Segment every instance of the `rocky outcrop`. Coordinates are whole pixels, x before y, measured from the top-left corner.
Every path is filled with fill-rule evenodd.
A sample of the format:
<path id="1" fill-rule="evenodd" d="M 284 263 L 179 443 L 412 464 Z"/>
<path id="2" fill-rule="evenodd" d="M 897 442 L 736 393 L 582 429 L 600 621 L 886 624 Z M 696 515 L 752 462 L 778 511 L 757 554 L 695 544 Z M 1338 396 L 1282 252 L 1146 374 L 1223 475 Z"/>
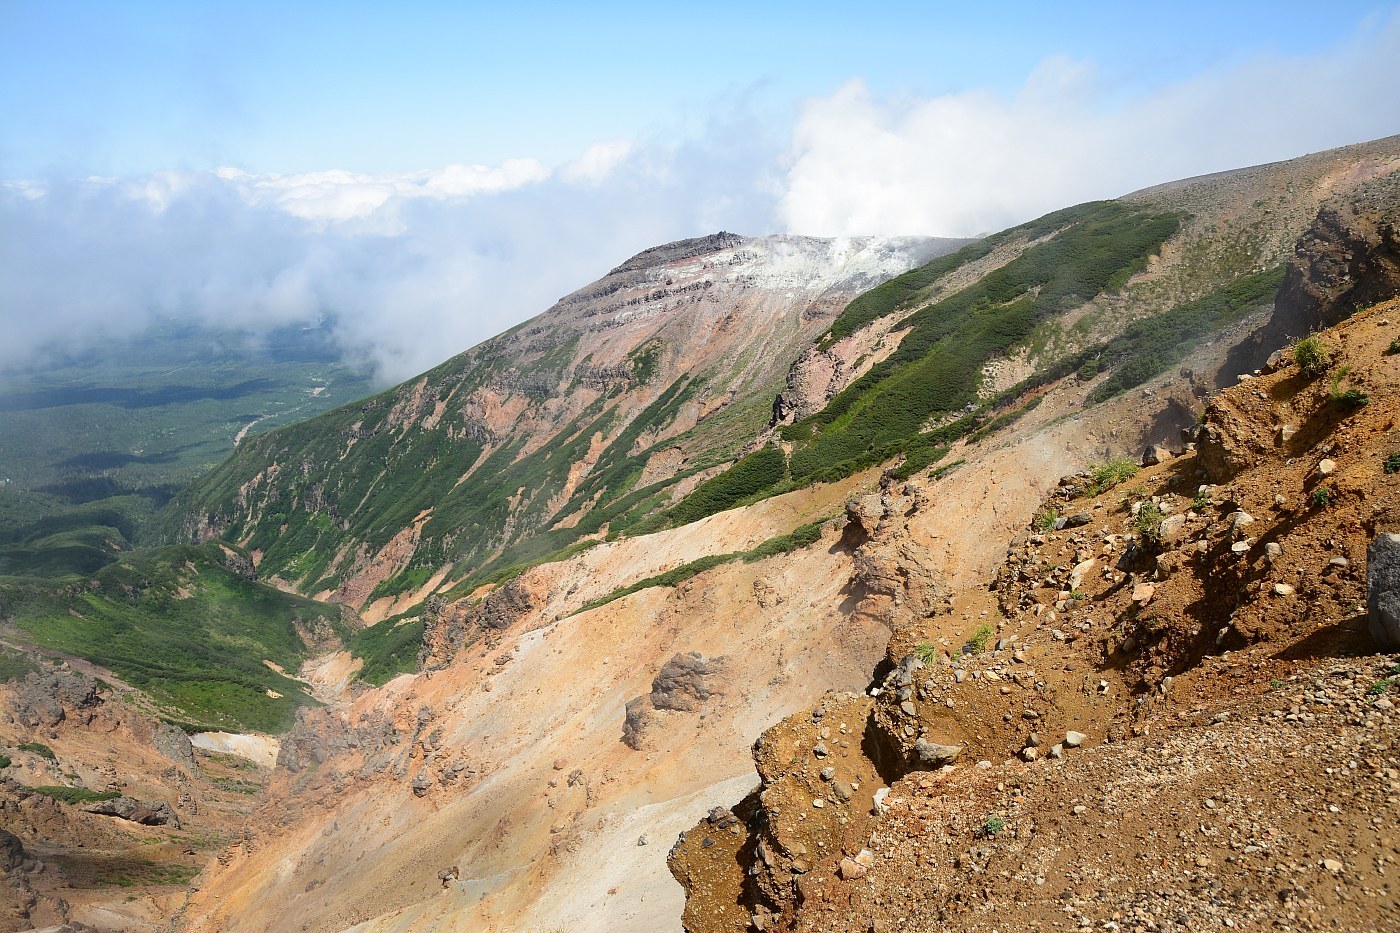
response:
<path id="1" fill-rule="evenodd" d="M 836 352 L 810 345 L 789 369 L 786 378 L 786 388 L 774 400 L 771 425 L 791 424 L 821 409 L 848 382 L 848 367 L 846 361 Z"/>
<path id="2" fill-rule="evenodd" d="M 694 711 L 720 691 L 719 679 L 724 669 L 724 657 L 707 659 L 697 651 L 675 655 L 662 669 L 653 681 L 650 697 L 653 708 L 681 711 Z"/>
<path id="3" fill-rule="evenodd" d="M 1378 646 L 1387 651 L 1400 650 L 1400 533 L 1381 533 L 1370 545 L 1367 552 L 1367 601 L 1368 631 Z"/>
<path id="4" fill-rule="evenodd" d="M 652 711 L 693 712 L 698 710 L 714 697 L 723 693 L 723 677 L 726 665 L 723 657 L 707 659 L 697 651 L 677 654 L 664 665 L 653 680 L 651 693 L 630 699 L 626 705 L 622 741 L 636 751 L 643 747 L 645 734 L 656 719 Z"/>
<path id="5" fill-rule="evenodd" d="M 149 803 L 137 800 L 124 795 L 120 795 L 109 800 L 101 801 L 83 807 L 84 812 L 115 817 L 144 825 L 157 826 L 170 825 L 177 829 L 181 826 L 178 818 L 166 802 Z"/>
<path id="6" fill-rule="evenodd" d="M 920 510 L 930 507 L 928 487 L 918 482 L 910 482 L 880 494 L 865 495 L 848 503 L 843 541 L 853 548 L 851 587 L 860 600 L 856 609 L 894 629 L 910 618 L 923 614 L 933 605 L 940 591 L 939 578 L 926 549 L 910 538 L 910 521 Z"/>
<path id="7" fill-rule="evenodd" d="M 1347 194 L 1344 199 L 1325 206 L 1298 243 L 1277 301 L 1293 325 L 1295 336 L 1338 323 L 1357 310 L 1400 295 L 1400 174 L 1385 175 Z"/>
<path id="8" fill-rule="evenodd" d="M 161 722 L 154 727 L 152 743 L 159 752 L 192 774 L 197 773 L 198 769 L 189 735 L 180 728 L 169 723 Z"/>
<path id="9" fill-rule="evenodd" d="M 57 668 L 30 672 L 10 694 L 6 711 L 13 722 L 25 729 L 53 728 L 69 718 L 81 724 L 90 721 L 102 702 L 95 679 L 70 670 Z"/>
<path id="10" fill-rule="evenodd" d="M 462 648 L 485 636 L 502 632 L 539 605 L 541 595 L 523 577 L 516 577 L 493 590 L 478 602 L 462 601 L 448 605 L 437 597 L 429 597 L 424 604 L 425 633 L 418 657 L 418 665 L 421 670 L 439 669 L 449 664 Z"/>
<path id="11" fill-rule="evenodd" d="M 722 231 L 715 234 L 681 240 L 644 250 L 610 271 L 609 276 L 640 270 L 713 253 L 739 246 L 746 238 L 736 234 Z"/>

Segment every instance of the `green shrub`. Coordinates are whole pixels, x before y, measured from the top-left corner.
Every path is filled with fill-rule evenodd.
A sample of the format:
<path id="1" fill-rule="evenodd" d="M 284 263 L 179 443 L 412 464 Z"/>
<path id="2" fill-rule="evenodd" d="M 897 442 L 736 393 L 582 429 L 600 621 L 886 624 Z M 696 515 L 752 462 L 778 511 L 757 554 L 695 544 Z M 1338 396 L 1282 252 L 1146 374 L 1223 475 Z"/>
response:
<path id="1" fill-rule="evenodd" d="M 1385 458 L 1383 469 L 1386 474 L 1393 474 L 1400 473 L 1400 453 L 1394 453 Z"/>
<path id="2" fill-rule="evenodd" d="M 879 462 L 909 448 L 930 421 L 949 417 L 978 401 L 982 369 L 989 360 L 1024 342 L 1040 322 L 1094 298 L 1139 268 L 1180 225 L 1180 215 L 1154 213 L 1113 202 L 1096 202 L 1074 207 L 1034 222 L 1041 236 L 1049 236 L 974 283 L 937 300 L 905 318 L 909 330 L 894 352 L 842 391 L 811 419 L 810 437 L 798 440 L 789 468 L 795 480 L 808 480 L 831 469 L 848 470 Z M 953 440 L 978 427 L 977 423 L 963 423 Z"/>
<path id="3" fill-rule="evenodd" d="M 931 666 L 937 662 L 939 654 L 938 648 L 935 644 L 928 642 L 920 642 L 915 646 L 914 653 L 919 660 L 927 666 Z"/>
<path id="4" fill-rule="evenodd" d="M 971 653 L 981 653 L 985 651 L 991 638 L 995 634 L 995 630 L 991 625 L 985 624 L 981 624 L 974 632 L 966 644 Z"/>
<path id="5" fill-rule="evenodd" d="M 20 750 L 32 753 L 49 760 L 56 760 L 56 756 L 52 749 L 42 743 L 34 742 L 25 742 L 17 746 Z"/>
<path id="6" fill-rule="evenodd" d="M 1313 490 L 1310 498 L 1313 505 L 1317 507 L 1327 507 L 1332 501 L 1333 497 L 1333 493 L 1327 486 L 1319 486 Z"/>
<path id="7" fill-rule="evenodd" d="M 1140 469 L 1139 465 L 1130 459 L 1120 457 L 1097 463 L 1090 467 L 1090 484 L 1085 491 L 1088 496 L 1097 496 L 1108 489 L 1133 477 Z"/>
<path id="8" fill-rule="evenodd" d="M 0 770 L 7 768 L 12 764 L 12 760 L 7 756 L 3 754 L 0 754 Z"/>
<path id="9" fill-rule="evenodd" d="M 980 830 L 981 835 L 987 838 L 993 837 L 1005 829 L 1006 825 L 1006 821 L 1001 816 L 995 815 L 991 815 L 986 818 Z"/>
<path id="10" fill-rule="evenodd" d="M 1400 338 L 1395 338 L 1390 342 L 1386 350 L 1386 355 L 1391 355 L 1400 354 Z"/>
<path id="11" fill-rule="evenodd" d="M 116 792 L 99 792 L 80 787 L 56 786 L 33 786 L 30 790 L 50 797 L 65 803 L 74 804 L 98 802 L 113 799 L 120 795 Z"/>
<path id="12" fill-rule="evenodd" d="M 1040 532 L 1046 532 L 1053 531 L 1055 524 L 1059 517 L 1058 511 L 1054 507 L 1046 506 L 1040 509 L 1036 514 L 1033 520 L 1033 527 Z"/>
<path id="13" fill-rule="evenodd" d="M 1311 378 L 1316 378 L 1326 373 L 1334 363 L 1334 350 L 1317 335 L 1311 335 L 1298 342 L 1293 348 L 1293 359 L 1303 374 Z"/>
<path id="14" fill-rule="evenodd" d="M 1160 525 L 1165 516 L 1157 505 L 1149 501 L 1142 503 L 1132 523 L 1132 527 L 1139 540 L 1148 543 L 1157 543 L 1160 539 Z"/>
<path id="15" fill-rule="evenodd" d="M 767 446 L 740 460 L 723 472 L 701 483 L 688 495 L 666 513 L 666 523 L 673 527 L 681 526 L 734 507 L 743 500 L 780 482 L 785 474 L 785 458 L 782 450 L 775 446 Z"/>

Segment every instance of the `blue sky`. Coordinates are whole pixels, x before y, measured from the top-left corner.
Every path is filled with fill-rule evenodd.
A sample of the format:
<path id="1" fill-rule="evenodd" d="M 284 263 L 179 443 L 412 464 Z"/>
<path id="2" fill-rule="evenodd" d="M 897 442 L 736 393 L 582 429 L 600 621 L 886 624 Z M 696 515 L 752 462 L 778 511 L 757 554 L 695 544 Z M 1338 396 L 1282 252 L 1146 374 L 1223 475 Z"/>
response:
<path id="1" fill-rule="evenodd" d="M 172 315 L 250 330 L 326 318 L 348 359 L 369 362 L 385 382 L 406 378 L 534 314 L 647 246 L 724 229 L 746 234 L 967 236 L 994 231 L 1061 207 L 1183 177 L 1281 159 L 1400 132 L 1400 14 L 1395 3 L 890 3 L 528 4 L 295 2 L 171 3 L 0 0 L 0 360 L 0 369 L 41 366 L 51 350 L 138 331 L 155 318 Z"/>
<path id="2" fill-rule="evenodd" d="M 0 5 L 0 177 L 115 175 L 230 165 L 254 172 L 293 172 L 337 168 L 368 172 L 405 172 L 457 162 L 495 163 L 522 155 L 557 165 L 601 138 L 669 138 L 696 132 L 707 114 L 741 97 L 780 133 L 802 98 L 829 95 L 850 78 L 863 78 L 877 95 L 928 97 L 976 88 L 1011 94 L 1042 60 L 1057 55 L 1095 64 L 1112 100 L 1127 99 L 1174 81 L 1261 57 L 1316 53 L 1349 39 L 1389 12 L 1387 4 L 1346 2 L 1311 3 L 885 3 L 542 4 L 290 2 L 5 2 Z"/>

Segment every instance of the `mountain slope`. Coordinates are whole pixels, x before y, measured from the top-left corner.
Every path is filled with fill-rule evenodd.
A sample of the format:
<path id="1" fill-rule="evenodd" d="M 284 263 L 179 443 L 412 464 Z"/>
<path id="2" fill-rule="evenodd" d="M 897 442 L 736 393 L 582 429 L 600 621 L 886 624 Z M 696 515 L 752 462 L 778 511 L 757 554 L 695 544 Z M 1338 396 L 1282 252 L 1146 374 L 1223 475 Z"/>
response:
<path id="1" fill-rule="evenodd" d="M 391 391 L 299 425 L 257 437 L 176 501 L 167 535 L 201 539 L 219 534 L 253 549 L 265 576 L 357 606 L 420 590 L 444 574 L 457 581 L 548 555 L 575 541 L 639 522 L 699 482 L 708 469 L 731 460 L 767 420 L 769 403 L 790 359 L 858 292 L 961 243 L 923 239 L 826 241 L 797 237 L 746 238 L 721 234 L 645 251 L 543 314 Z"/>
<path id="2" fill-rule="evenodd" d="M 892 672 L 879 646 L 901 658 L 926 637 L 942 651 L 971 640 L 999 609 L 985 589 L 1059 477 L 1152 443 L 1178 443 L 1208 394 L 1269 354 L 1259 340 L 1274 322 L 1306 319 L 1291 305 L 1270 306 L 1278 271 L 1307 233 L 1320 243 L 1295 261 L 1325 252 L 1318 213 L 1400 168 L 1400 140 L 1389 140 L 1134 195 L 1123 214 L 1151 195 L 1147 214 L 1184 213 L 1179 229 L 1124 280 L 1036 323 L 1028 336 L 988 355 L 969 422 L 945 436 L 948 452 L 936 469 L 910 467 L 897 450 L 888 464 L 818 482 L 793 482 L 786 456 L 783 478 L 730 509 L 666 530 L 625 535 L 535 566 L 469 595 L 446 594 L 422 606 L 425 669 L 305 714 L 292 734 L 252 837 L 208 870 L 182 919 L 188 929 L 269 929 L 289 910 L 313 930 L 423 928 L 656 930 L 676 927 L 682 906 L 664 866 L 669 834 L 741 799 L 755 784 L 751 743 L 766 725 L 796 712 L 855 801 L 888 779 L 865 758 L 863 713 L 823 691 L 860 692 Z M 1058 225 L 1036 238 L 1008 234 L 983 255 L 960 257 L 840 334 L 796 347 L 772 415 L 755 432 L 791 453 L 800 442 L 781 438 L 784 422 L 802 422 L 892 354 L 913 330 L 904 320 L 982 281 L 1072 225 Z M 959 724 L 958 707 L 900 698 L 896 688 L 881 706 L 890 735 L 913 742 L 899 727 L 905 701 L 940 723 Z M 719 811 L 694 848 L 731 862 L 745 831 Z M 1022 709 L 990 707 L 960 726 L 1010 744 Z M 834 513 L 815 541 L 751 561 L 733 557 Z M 1097 398 L 1138 347 L 1154 343 L 1170 363 L 1150 367 Z M 833 801 L 785 811 L 816 827 L 851 815 Z M 1057 696 L 1075 709 L 1094 710 L 1097 685 L 1066 681 Z M 1096 671 L 1116 700 L 1137 683 L 1115 663 Z M 1004 679 L 977 683 L 1003 704 L 1020 683 L 1011 659 Z M 753 919 L 737 896 L 700 903 L 744 924 Z M 774 859 L 803 858 L 831 869 L 839 863 L 812 845 Z M 839 771 L 859 765 L 858 781 Z"/>

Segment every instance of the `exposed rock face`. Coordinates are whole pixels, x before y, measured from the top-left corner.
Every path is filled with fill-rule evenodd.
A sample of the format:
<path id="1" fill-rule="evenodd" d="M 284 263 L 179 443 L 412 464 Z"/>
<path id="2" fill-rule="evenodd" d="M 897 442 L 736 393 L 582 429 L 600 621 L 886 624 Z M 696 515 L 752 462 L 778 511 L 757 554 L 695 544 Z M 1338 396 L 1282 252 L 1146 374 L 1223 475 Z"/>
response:
<path id="1" fill-rule="evenodd" d="M 785 390 L 775 398 L 771 423 L 774 425 L 792 423 L 821 409 L 848 381 L 848 363 L 839 353 L 812 345 L 808 347 L 788 371 Z"/>
<path id="2" fill-rule="evenodd" d="M 650 697 L 653 707 L 657 709 L 693 711 L 719 692 L 718 679 L 724 668 L 724 658 L 705 659 L 698 651 L 685 654 L 677 654 L 665 665 L 654 680 Z"/>
<path id="3" fill-rule="evenodd" d="M 102 702 L 94 679 L 72 671 L 46 669 L 29 673 L 11 694 L 7 711 L 14 722 L 26 729 L 52 728 L 71 716 L 80 721 L 89 721 Z"/>
<path id="4" fill-rule="evenodd" d="M 722 657 L 707 659 L 700 652 L 679 653 L 666 663 L 653 680 L 650 694 L 630 699 L 626 705 L 622 742 L 635 750 L 643 748 L 645 734 L 657 718 L 651 714 L 656 710 L 691 712 L 698 710 L 713 697 L 723 692 L 722 685 L 726 659 Z"/>
<path id="5" fill-rule="evenodd" d="M 190 738 L 181 728 L 163 722 L 156 725 L 152 740 L 156 749 L 192 774 L 197 772 L 197 766 Z"/>
<path id="6" fill-rule="evenodd" d="M 912 540 L 909 532 L 911 519 L 929 504 L 927 489 L 919 482 L 909 482 L 896 491 L 864 496 L 848 503 L 845 541 L 854 547 L 852 584 L 861 598 L 858 609 L 894 629 L 909 617 L 919 615 L 933 603 L 939 591 L 938 575 L 925 549 Z"/>
<path id="7" fill-rule="evenodd" d="M 1367 594 L 1368 628 L 1370 635 L 1383 650 L 1392 651 L 1400 650 L 1400 534 L 1384 533 L 1377 536 L 1367 550 Z"/>
<path id="8" fill-rule="evenodd" d="M 486 634 L 502 632 L 539 605 L 539 596 L 527 582 L 517 577 L 490 592 L 475 606 L 458 602 L 448 607 L 437 597 L 429 597 L 424 606 L 425 634 L 419 653 L 419 668 L 428 670 L 442 668 L 465 646 Z"/>
<path id="9" fill-rule="evenodd" d="M 1344 200 L 1324 207 L 1311 227 L 1300 240 L 1279 294 L 1279 305 L 1290 310 L 1297 335 L 1337 323 L 1358 309 L 1400 295 L 1400 175 L 1391 174 L 1375 180 L 1346 195 Z"/>
<path id="10" fill-rule="evenodd" d="M 179 829 L 179 820 L 169 805 L 163 802 L 147 803 L 122 795 L 109 800 L 89 804 L 83 808 L 85 812 L 116 817 L 145 825 L 159 826 L 169 824 Z"/>

